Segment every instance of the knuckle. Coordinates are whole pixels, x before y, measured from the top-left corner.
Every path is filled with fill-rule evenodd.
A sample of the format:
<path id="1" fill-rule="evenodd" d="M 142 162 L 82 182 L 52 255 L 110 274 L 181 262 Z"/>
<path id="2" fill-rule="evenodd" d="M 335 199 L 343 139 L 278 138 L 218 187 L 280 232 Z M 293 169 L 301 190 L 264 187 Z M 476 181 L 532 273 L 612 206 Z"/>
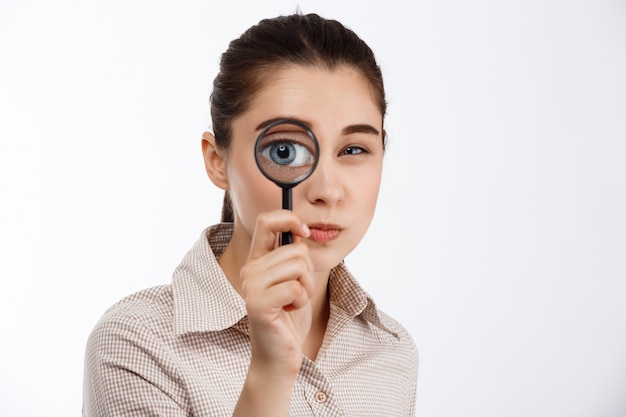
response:
<path id="1" fill-rule="evenodd" d="M 305 260 L 307 259 L 299 258 L 297 262 L 298 265 L 297 266 L 300 271 L 304 271 L 308 270 L 309 266 L 308 262 Z"/>
<path id="2" fill-rule="evenodd" d="M 271 223 L 271 215 L 268 213 L 262 213 L 258 215 L 256 222 L 257 223 L 257 227 L 268 228 Z"/>
<path id="3" fill-rule="evenodd" d="M 303 242 L 298 242 L 300 243 L 294 244 L 294 250 L 296 250 L 297 256 L 298 256 L 304 259 L 307 259 L 309 255 L 309 249 L 307 245 Z"/>
<path id="4" fill-rule="evenodd" d="M 303 287 L 299 281 L 291 281 L 291 290 L 295 297 L 297 298 L 302 297 L 305 293 L 304 287 Z"/>
<path id="5" fill-rule="evenodd" d="M 245 285 L 248 277 L 251 276 L 251 268 L 250 262 L 243 265 L 240 270 L 240 277 L 242 281 L 242 286 Z"/>
<path id="6" fill-rule="evenodd" d="M 241 289 L 242 293 L 245 299 L 250 293 L 250 284 L 244 280 L 241 285 Z"/>

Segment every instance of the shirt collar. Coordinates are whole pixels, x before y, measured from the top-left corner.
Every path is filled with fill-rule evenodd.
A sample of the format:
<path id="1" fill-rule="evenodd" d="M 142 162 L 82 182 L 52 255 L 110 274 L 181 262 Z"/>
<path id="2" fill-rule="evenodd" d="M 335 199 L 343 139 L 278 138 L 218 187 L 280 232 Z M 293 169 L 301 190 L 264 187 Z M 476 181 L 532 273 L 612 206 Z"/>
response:
<path id="1" fill-rule="evenodd" d="M 232 327 L 247 315 L 244 301 L 229 282 L 217 260 L 225 250 L 232 235 L 232 224 L 224 223 L 207 228 L 203 232 L 201 237 L 187 254 L 174 272 L 172 283 L 176 334 L 181 334 L 194 332 L 219 331 Z"/>
<path id="2" fill-rule="evenodd" d="M 387 326 L 382 320 L 373 298 L 360 286 L 343 262 L 331 270 L 329 283 L 330 297 L 330 303 L 342 310 L 349 316 L 353 318 L 359 316 L 397 338 L 399 335 Z"/>
<path id="3" fill-rule="evenodd" d="M 201 237 L 187 254 L 174 272 L 172 283 L 174 309 L 175 333 L 179 335 L 187 333 L 225 330 L 242 322 L 243 328 L 247 327 L 247 314 L 244 301 L 229 282 L 217 260 L 227 247 L 233 232 L 233 223 L 221 223 L 204 230 Z M 382 322 L 374 301 L 361 287 L 342 262 L 331 271 L 329 282 L 330 302 L 352 318 L 360 315 L 365 320 L 393 335 L 398 336 Z"/>

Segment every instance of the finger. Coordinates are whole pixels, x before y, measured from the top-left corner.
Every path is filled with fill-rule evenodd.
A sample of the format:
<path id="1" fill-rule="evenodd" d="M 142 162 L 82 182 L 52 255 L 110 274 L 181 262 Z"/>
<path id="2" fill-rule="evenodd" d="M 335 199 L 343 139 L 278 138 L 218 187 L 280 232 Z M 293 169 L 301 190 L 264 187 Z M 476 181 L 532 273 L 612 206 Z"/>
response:
<path id="1" fill-rule="evenodd" d="M 268 288 L 279 283 L 291 280 L 300 280 L 307 289 L 312 292 L 312 262 L 309 255 L 307 246 L 303 243 L 298 243 L 279 248 L 260 258 L 248 261 L 242 268 L 240 272 L 242 280 L 242 289 L 244 294 L 251 292 L 263 291 Z"/>
<path id="2" fill-rule="evenodd" d="M 251 319 L 262 317 L 270 318 L 284 310 L 291 311 L 303 308 L 308 304 L 311 298 L 310 295 L 301 283 L 297 279 L 276 284 L 265 291 L 254 296 L 246 298 L 246 308 Z"/>
<path id="3" fill-rule="evenodd" d="M 249 255 L 249 259 L 255 259 L 263 256 L 274 249 L 276 245 L 276 237 L 279 232 L 290 232 L 296 237 L 309 237 L 309 230 L 296 213 L 288 210 L 277 210 L 272 212 L 264 213 L 258 216 L 254 231 Z"/>

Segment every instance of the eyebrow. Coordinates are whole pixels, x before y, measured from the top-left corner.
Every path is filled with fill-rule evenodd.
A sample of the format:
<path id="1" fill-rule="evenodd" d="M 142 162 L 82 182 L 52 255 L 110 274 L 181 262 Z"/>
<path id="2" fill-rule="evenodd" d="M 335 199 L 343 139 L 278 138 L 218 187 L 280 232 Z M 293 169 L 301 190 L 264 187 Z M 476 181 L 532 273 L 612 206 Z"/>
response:
<path id="1" fill-rule="evenodd" d="M 342 135 L 348 135 L 356 133 L 364 133 L 379 136 L 380 134 L 379 130 L 368 124 L 354 124 L 346 127 L 342 129 Z M 307 121 L 295 118 L 283 117 L 277 117 L 262 122 L 256 127 L 256 131 L 260 131 L 269 125 L 279 120 L 294 120 L 304 125 L 311 130 L 311 123 Z"/>
<path id="2" fill-rule="evenodd" d="M 355 133 L 361 133 L 372 134 L 378 136 L 381 134 L 377 129 L 370 125 L 366 124 L 358 124 L 356 125 L 352 125 L 345 127 L 342 131 L 343 135 L 347 135 Z"/>

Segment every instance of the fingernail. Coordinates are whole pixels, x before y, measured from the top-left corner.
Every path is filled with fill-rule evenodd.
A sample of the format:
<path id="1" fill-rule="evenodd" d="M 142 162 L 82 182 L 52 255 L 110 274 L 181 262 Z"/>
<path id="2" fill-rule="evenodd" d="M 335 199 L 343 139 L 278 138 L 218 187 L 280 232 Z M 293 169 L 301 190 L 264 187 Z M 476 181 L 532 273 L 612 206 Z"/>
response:
<path id="1" fill-rule="evenodd" d="M 310 235 L 310 231 L 309 227 L 305 224 L 303 224 L 302 229 L 303 232 L 306 238 L 307 237 Z"/>

